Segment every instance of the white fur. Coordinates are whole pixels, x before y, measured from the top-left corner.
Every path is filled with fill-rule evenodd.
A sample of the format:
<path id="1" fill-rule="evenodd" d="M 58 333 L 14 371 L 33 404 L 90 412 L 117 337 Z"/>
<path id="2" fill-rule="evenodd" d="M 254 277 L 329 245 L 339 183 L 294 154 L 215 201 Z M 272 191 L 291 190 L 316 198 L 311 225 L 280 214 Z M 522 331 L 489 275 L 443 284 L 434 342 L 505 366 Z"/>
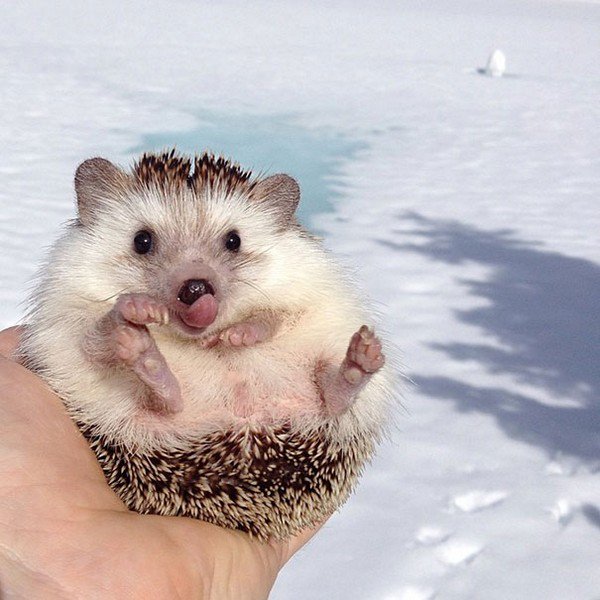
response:
<path id="1" fill-rule="evenodd" d="M 44 366 L 43 375 L 63 399 L 74 417 L 87 424 L 96 424 L 98 432 L 134 448 L 181 444 L 184 438 L 250 422 L 267 424 L 289 418 L 294 427 L 308 430 L 325 426 L 340 441 L 360 428 L 377 435 L 383 424 L 391 394 L 389 369 L 385 367 L 372 378 L 349 411 L 340 417 L 327 420 L 313 381 L 316 361 L 328 360 L 341 365 L 351 336 L 364 323 L 370 324 L 358 296 L 320 245 L 292 226 L 281 231 L 268 204 L 252 203 L 239 194 L 228 198 L 220 193 L 206 193 L 198 199 L 188 189 L 167 198 L 158 190 L 135 194 L 123 191 L 114 198 L 100 198 L 94 226 L 71 225 L 53 248 L 32 298 L 23 352 Z M 203 349 L 197 340 L 185 339 L 171 326 L 149 326 L 159 348 L 180 383 L 184 400 L 184 411 L 173 416 L 154 416 L 139 409 L 140 384 L 124 369 L 110 369 L 91 362 L 81 348 L 84 335 L 111 308 L 120 294 L 136 292 L 162 296 L 167 288 L 170 276 L 180 265 L 205 264 L 219 273 L 223 296 L 216 321 L 208 329 L 215 332 L 257 311 L 268 310 L 285 316 L 283 329 L 271 340 L 247 349 Z M 222 251 L 223 236 L 234 228 L 241 234 L 243 248 L 263 257 L 236 272 L 233 260 Z M 156 233 L 159 262 L 134 254 L 131 242 L 137 230 L 150 228 Z M 239 416 L 238 402 L 244 403 L 247 416 Z"/>

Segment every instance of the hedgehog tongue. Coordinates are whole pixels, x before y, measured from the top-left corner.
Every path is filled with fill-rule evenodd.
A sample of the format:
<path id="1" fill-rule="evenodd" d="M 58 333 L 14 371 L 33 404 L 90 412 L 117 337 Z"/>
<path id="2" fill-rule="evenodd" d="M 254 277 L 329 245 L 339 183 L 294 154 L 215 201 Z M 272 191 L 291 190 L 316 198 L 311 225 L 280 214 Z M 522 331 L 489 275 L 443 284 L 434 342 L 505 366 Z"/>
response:
<path id="1" fill-rule="evenodd" d="M 197 328 L 203 328 L 213 323 L 217 315 L 218 309 L 218 303 L 213 295 L 208 293 L 203 295 L 191 305 L 189 309 L 180 316 L 187 326 Z"/>

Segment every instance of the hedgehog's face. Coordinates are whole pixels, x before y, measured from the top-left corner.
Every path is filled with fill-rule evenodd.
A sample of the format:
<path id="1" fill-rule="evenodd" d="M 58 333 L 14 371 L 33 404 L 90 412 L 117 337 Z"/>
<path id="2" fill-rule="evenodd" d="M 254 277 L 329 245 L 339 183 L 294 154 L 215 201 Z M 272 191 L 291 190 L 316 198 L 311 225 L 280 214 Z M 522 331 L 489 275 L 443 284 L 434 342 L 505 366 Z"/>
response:
<path id="1" fill-rule="evenodd" d="M 171 330 L 178 335 L 197 338 L 248 316 L 269 297 L 262 286 L 276 275 L 270 258 L 285 232 L 289 230 L 299 198 L 298 186 L 294 180 L 284 175 L 277 175 L 258 182 L 249 182 L 249 176 L 226 162 L 205 161 L 195 168 L 203 168 L 195 182 L 189 175 L 189 164 L 171 155 L 155 158 L 152 172 L 143 171 L 143 161 L 136 168 L 138 177 L 127 174 L 100 158 L 87 161 L 77 170 L 76 181 L 80 221 L 89 255 L 85 258 L 99 268 L 89 268 L 102 274 L 103 290 L 112 292 L 116 298 L 121 293 L 145 293 L 168 307 L 171 318 Z M 169 170 L 170 161 L 174 161 L 181 174 L 174 176 Z"/>

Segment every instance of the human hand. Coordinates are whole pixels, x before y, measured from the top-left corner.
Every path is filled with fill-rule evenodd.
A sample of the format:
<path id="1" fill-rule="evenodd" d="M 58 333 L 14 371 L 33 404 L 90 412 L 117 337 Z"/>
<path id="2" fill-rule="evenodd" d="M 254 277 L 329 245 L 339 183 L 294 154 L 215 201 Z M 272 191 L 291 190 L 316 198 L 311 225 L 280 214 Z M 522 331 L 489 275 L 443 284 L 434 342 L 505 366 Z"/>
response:
<path id="1" fill-rule="evenodd" d="M 188 518 L 141 515 L 128 511 L 107 484 L 93 453 L 66 412 L 59 398 L 36 376 L 10 359 L 18 341 L 19 329 L 12 328 L 0 333 L 0 598 L 52 599 L 199 599 L 263 599 L 267 597 L 279 571 L 289 558 L 309 540 L 316 531 L 308 531 L 285 542 L 257 543 L 244 534 Z"/>

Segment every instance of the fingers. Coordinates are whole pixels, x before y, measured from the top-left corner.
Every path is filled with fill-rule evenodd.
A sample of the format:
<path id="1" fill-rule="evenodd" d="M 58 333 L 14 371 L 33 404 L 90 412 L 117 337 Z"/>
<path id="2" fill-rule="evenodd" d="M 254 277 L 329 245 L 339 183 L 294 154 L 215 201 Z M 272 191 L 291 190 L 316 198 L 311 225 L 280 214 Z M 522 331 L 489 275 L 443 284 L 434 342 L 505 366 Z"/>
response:
<path id="1" fill-rule="evenodd" d="M 32 504 L 20 499 L 24 497 L 48 500 L 45 507 L 37 506 L 36 515 L 55 511 L 60 502 L 71 503 L 78 508 L 104 506 L 123 507 L 108 486 L 96 458 L 59 399 L 40 378 L 24 367 L 12 361 L 0 357 L 0 457 L 0 480 L 6 499 L 10 497 L 16 511 L 25 513 Z M 27 522 L 28 518 L 22 517 L 21 522 Z"/>
<path id="2" fill-rule="evenodd" d="M 18 344 L 22 331 L 22 327 L 14 326 L 0 332 L 0 356 L 7 358 L 11 358 Z"/>

